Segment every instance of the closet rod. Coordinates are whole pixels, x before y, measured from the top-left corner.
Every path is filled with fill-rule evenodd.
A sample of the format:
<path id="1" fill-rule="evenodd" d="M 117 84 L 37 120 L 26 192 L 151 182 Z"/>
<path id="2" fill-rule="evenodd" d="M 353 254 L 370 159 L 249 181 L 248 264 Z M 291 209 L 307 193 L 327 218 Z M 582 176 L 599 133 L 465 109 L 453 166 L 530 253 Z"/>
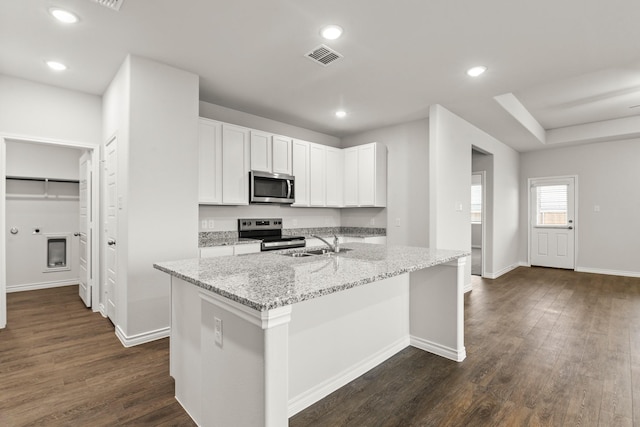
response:
<path id="1" fill-rule="evenodd" d="M 81 182 L 79 180 L 65 179 L 40 178 L 38 177 L 26 177 L 10 176 L 6 176 L 6 179 L 11 180 L 37 181 L 44 182 L 49 182 L 72 183 L 77 183 Z"/>

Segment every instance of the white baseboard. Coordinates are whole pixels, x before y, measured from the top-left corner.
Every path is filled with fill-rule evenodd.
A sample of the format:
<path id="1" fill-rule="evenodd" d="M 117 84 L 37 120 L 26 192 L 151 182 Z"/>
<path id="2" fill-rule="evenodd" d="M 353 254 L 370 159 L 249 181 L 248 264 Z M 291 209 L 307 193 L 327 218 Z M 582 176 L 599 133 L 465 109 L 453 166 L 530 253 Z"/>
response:
<path id="1" fill-rule="evenodd" d="M 79 282 L 79 278 L 73 278 L 75 279 L 70 279 L 54 281 L 35 283 L 29 284 L 11 285 L 7 285 L 6 290 L 7 293 L 15 292 L 28 291 L 60 287 L 75 285 L 78 285 Z"/>
<path id="2" fill-rule="evenodd" d="M 636 278 L 640 277 L 640 272 L 626 271 L 612 270 L 602 269 L 583 267 L 576 267 L 575 270 L 576 272 L 591 273 L 598 274 L 619 276 L 628 277 L 632 277 Z"/>
<path id="3" fill-rule="evenodd" d="M 296 414 L 362 375 L 391 357 L 411 344 L 409 337 L 405 337 L 356 364 L 348 368 L 331 378 L 288 400 L 288 416 L 290 417 Z"/>
<path id="4" fill-rule="evenodd" d="M 154 331 L 150 331 L 138 334 L 132 336 L 128 336 L 121 330 L 120 326 L 116 326 L 115 331 L 116 335 L 120 340 L 124 347 L 130 347 L 142 344 L 156 340 L 168 337 L 170 336 L 170 327 L 162 328 Z"/>
<path id="5" fill-rule="evenodd" d="M 504 269 L 499 270 L 498 272 L 492 273 L 489 272 L 484 274 L 483 277 L 490 279 L 496 279 L 505 274 L 519 267 L 519 263 L 516 263 L 504 268 Z"/>
<path id="6" fill-rule="evenodd" d="M 466 284 L 465 285 L 463 289 L 463 293 L 466 293 L 472 291 L 472 283 L 470 282 Z"/>
<path id="7" fill-rule="evenodd" d="M 196 424 L 196 425 L 201 426 L 201 425 L 196 418 L 192 416 L 192 415 L 186 408 L 182 403 L 178 397 L 174 395 L 174 397 L 176 400 L 187 414 Z"/>
<path id="8" fill-rule="evenodd" d="M 464 347 L 460 350 L 456 350 L 452 348 L 417 337 L 411 336 L 410 342 L 411 346 L 440 356 L 457 362 L 462 362 L 466 357 L 466 350 Z"/>
<path id="9" fill-rule="evenodd" d="M 107 314 L 106 309 L 103 303 L 100 303 L 99 306 L 99 311 L 101 315 L 105 318 L 107 317 Z"/>
<path id="10" fill-rule="evenodd" d="M 531 264 L 527 262 L 523 261 L 519 261 L 518 265 L 524 267 L 531 267 Z"/>

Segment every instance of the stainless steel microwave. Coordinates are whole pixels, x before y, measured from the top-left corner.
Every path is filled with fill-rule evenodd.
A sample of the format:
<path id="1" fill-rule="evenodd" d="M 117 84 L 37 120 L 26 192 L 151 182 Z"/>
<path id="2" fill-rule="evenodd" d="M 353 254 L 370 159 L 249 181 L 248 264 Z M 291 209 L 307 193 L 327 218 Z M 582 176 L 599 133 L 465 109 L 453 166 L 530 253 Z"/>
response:
<path id="1" fill-rule="evenodd" d="M 250 203 L 268 203 L 291 204 L 295 202 L 295 187 L 294 183 L 295 179 L 293 175 L 271 173 L 256 171 L 251 171 L 249 176 L 250 180 L 250 193 L 249 197 Z"/>

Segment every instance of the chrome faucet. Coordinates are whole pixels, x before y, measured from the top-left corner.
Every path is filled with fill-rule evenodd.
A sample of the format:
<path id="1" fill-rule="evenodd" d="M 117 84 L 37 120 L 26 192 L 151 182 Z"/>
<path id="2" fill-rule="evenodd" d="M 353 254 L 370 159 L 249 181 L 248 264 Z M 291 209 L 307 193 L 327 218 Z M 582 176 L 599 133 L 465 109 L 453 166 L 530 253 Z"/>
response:
<path id="1" fill-rule="evenodd" d="M 328 241 L 321 237 L 316 235 L 312 235 L 310 236 L 320 240 L 326 244 L 332 252 L 337 253 L 341 252 L 340 251 L 339 243 L 339 239 L 336 234 L 334 236 L 333 245 L 331 245 Z"/>

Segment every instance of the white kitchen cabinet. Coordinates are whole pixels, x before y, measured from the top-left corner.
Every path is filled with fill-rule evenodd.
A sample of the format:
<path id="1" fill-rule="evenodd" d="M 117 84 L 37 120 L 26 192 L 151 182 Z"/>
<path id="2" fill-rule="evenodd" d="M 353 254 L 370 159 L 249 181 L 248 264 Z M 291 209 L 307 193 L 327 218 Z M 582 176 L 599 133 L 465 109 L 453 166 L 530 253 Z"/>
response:
<path id="1" fill-rule="evenodd" d="M 326 206 L 326 151 L 325 146 L 318 144 L 310 143 L 309 152 L 309 201 L 310 206 L 322 207 Z"/>
<path id="2" fill-rule="evenodd" d="M 291 206 L 309 206 L 309 156 L 310 142 L 299 140 L 293 140 L 292 145 L 292 171 L 295 178 L 295 203 Z"/>
<path id="3" fill-rule="evenodd" d="M 222 204 L 239 205 L 248 205 L 249 185 L 249 180 L 248 176 L 250 165 L 250 130 L 237 126 L 226 124 L 222 124 Z"/>
<path id="4" fill-rule="evenodd" d="M 246 243 L 248 244 L 230 245 L 208 247 L 204 247 L 199 249 L 200 253 L 200 258 L 210 258 L 224 256 L 235 255 L 239 255 L 253 253 L 258 253 L 261 251 L 260 247 L 260 243 Z"/>
<path id="5" fill-rule="evenodd" d="M 386 244 L 386 236 L 370 236 L 366 237 L 345 237 L 340 239 L 344 239 L 343 243 L 367 243 L 382 244 Z"/>
<path id="6" fill-rule="evenodd" d="M 251 130 L 251 170 L 292 175 L 292 139 L 284 136 L 277 135 L 273 135 L 259 131 Z"/>
<path id="7" fill-rule="evenodd" d="M 342 149 L 331 147 L 325 147 L 326 171 L 326 197 L 325 206 L 332 207 L 340 207 L 344 206 L 343 195 L 344 182 L 343 178 L 344 172 L 344 154 Z"/>
<path id="8" fill-rule="evenodd" d="M 272 145 L 271 141 L 272 135 L 262 132 L 254 130 L 250 130 L 250 146 L 251 170 L 267 172 L 272 172 Z"/>
<path id="9" fill-rule="evenodd" d="M 215 121 L 201 118 L 199 121 L 198 135 L 199 147 L 199 203 L 204 204 L 218 204 L 222 203 L 222 123 Z"/>
<path id="10" fill-rule="evenodd" d="M 257 253 L 261 252 L 261 244 L 259 243 L 248 243 L 244 244 L 234 245 L 234 255 L 240 255 L 244 254 Z"/>
<path id="11" fill-rule="evenodd" d="M 199 204 L 219 204 L 242 205 L 248 204 L 249 141 L 249 130 L 244 128 L 207 119 L 200 117 L 199 122 Z"/>
<path id="12" fill-rule="evenodd" d="M 350 207 L 386 207 L 387 171 L 387 150 L 384 145 L 377 143 L 371 143 L 345 149 L 344 177 L 345 175 L 345 206 Z"/>
<path id="13" fill-rule="evenodd" d="M 272 138 L 272 169 L 273 173 L 279 173 L 291 175 L 292 173 L 292 139 L 284 136 L 274 135 Z"/>

